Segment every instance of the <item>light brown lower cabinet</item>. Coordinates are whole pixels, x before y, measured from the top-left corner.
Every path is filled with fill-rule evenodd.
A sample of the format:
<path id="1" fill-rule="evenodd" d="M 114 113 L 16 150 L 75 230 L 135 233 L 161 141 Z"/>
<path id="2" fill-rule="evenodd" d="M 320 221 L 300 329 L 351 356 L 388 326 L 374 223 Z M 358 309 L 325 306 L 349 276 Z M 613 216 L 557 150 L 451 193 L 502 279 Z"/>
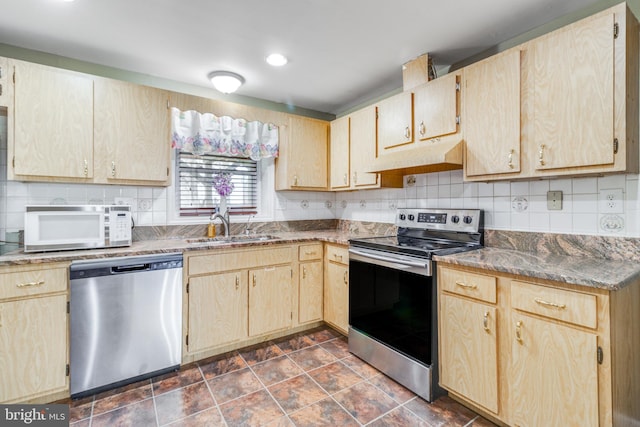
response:
<path id="1" fill-rule="evenodd" d="M 300 245 L 299 250 L 299 262 L 298 315 L 298 322 L 302 324 L 314 321 L 319 321 L 323 319 L 323 247 L 322 243 L 315 243 L 306 245 Z"/>
<path id="2" fill-rule="evenodd" d="M 325 279 L 324 294 L 324 321 L 337 328 L 342 333 L 348 334 L 348 309 L 349 287 L 348 248 L 344 246 L 329 244 L 325 244 L 325 256 L 324 263 L 325 271 L 324 275 Z"/>
<path id="3" fill-rule="evenodd" d="M 293 277 L 291 264 L 282 266 L 273 266 L 249 270 L 250 281 L 249 290 L 249 335 L 254 336 L 288 328 L 292 323 L 292 289 Z"/>
<path id="4" fill-rule="evenodd" d="M 37 265 L 0 268 L 0 359 L 0 403 L 48 402 L 48 396 L 63 397 L 69 390 L 68 375 L 68 315 L 67 311 L 68 291 L 67 264 L 41 264 Z"/>
<path id="5" fill-rule="evenodd" d="M 525 277 L 479 269 L 441 263 L 438 267 L 439 335 L 439 363 L 440 383 L 452 396 L 490 418 L 512 426 L 640 426 L 640 336 L 637 328 L 640 323 L 640 280 L 613 291 Z"/>

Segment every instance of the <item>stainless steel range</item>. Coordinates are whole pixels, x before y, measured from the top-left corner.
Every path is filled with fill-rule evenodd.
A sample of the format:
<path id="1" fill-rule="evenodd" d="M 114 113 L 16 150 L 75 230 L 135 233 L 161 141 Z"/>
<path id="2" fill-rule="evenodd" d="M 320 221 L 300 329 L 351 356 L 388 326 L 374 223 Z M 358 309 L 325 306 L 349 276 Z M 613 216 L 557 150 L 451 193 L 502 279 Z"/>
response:
<path id="1" fill-rule="evenodd" d="M 350 239 L 349 263 L 349 350 L 358 356 L 428 401 L 432 401 L 443 392 L 438 386 L 437 315 L 436 269 L 432 257 L 476 249 L 482 247 L 483 215 L 482 210 L 428 209 L 398 209 L 396 216 L 397 236 Z"/>

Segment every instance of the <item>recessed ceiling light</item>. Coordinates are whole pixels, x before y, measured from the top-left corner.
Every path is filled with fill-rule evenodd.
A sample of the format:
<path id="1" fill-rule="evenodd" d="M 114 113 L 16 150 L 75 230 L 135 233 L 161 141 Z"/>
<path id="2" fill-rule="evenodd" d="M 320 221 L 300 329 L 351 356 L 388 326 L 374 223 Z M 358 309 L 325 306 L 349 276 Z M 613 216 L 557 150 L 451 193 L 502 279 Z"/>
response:
<path id="1" fill-rule="evenodd" d="M 227 94 L 235 92 L 245 81 L 243 77 L 236 73 L 225 71 L 214 71 L 209 74 L 208 77 L 211 81 L 215 89 L 223 93 Z"/>
<path id="2" fill-rule="evenodd" d="M 274 66 L 282 66 L 286 64 L 287 64 L 288 60 L 284 55 L 277 53 L 273 53 L 266 57 L 266 62 L 271 65 Z"/>

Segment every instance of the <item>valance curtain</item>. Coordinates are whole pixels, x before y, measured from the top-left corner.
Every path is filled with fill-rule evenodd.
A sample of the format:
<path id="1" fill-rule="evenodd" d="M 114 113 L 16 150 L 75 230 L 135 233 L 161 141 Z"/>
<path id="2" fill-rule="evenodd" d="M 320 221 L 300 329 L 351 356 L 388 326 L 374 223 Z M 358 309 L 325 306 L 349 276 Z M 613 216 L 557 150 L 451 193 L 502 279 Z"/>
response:
<path id="1" fill-rule="evenodd" d="M 210 154 L 221 156 L 250 158 L 254 160 L 271 157 L 278 157 L 278 127 L 273 124 L 256 121 L 249 122 L 244 119 L 237 119 L 227 116 L 218 117 L 210 113 L 202 113 L 195 111 L 181 111 L 176 108 L 172 108 L 171 133 L 171 144 L 172 148 L 197 155 Z"/>

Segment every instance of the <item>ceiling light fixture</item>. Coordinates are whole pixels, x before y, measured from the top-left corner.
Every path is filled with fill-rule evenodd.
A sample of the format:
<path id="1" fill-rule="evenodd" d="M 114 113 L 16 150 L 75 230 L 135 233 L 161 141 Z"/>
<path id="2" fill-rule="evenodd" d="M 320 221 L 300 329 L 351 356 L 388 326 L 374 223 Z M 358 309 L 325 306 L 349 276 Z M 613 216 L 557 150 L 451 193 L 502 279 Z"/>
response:
<path id="1" fill-rule="evenodd" d="M 223 93 L 227 94 L 235 92 L 246 80 L 240 75 L 236 73 L 225 71 L 214 71 L 209 74 L 208 77 L 211 81 L 215 89 Z"/>
<path id="2" fill-rule="evenodd" d="M 271 65 L 277 67 L 282 66 L 288 63 L 288 59 L 283 55 L 278 53 L 274 53 L 269 55 L 266 57 L 266 62 Z"/>

